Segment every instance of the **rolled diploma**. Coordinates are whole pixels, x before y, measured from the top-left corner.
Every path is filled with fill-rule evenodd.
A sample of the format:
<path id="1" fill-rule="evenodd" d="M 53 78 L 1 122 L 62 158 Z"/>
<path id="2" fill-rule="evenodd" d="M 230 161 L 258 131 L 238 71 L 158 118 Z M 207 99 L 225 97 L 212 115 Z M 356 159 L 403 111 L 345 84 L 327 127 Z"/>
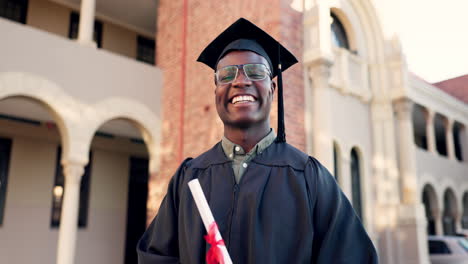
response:
<path id="1" fill-rule="evenodd" d="M 207 232 L 209 232 L 209 228 L 211 223 L 215 222 L 214 218 L 208 204 L 198 179 L 193 179 L 188 184 L 198 209 Z M 219 247 L 223 255 L 224 260 L 226 264 L 232 264 L 232 261 L 230 257 L 226 247 L 221 245 L 217 247 Z M 216 236 L 216 240 L 222 240 L 221 234 L 217 228 Z"/>

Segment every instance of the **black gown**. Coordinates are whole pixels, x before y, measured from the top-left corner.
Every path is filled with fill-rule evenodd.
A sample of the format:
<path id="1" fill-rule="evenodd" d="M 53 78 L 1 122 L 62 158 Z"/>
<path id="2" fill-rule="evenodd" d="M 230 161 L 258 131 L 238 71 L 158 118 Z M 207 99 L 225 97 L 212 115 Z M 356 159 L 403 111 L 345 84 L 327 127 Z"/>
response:
<path id="1" fill-rule="evenodd" d="M 206 243 L 203 237 L 206 233 L 199 213 L 187 184 L 190 180 L 198 178 L 234 264 L 285 263 L 316 263 L 320 264 L 341 263 L 378 263 L 376 250 L 349 202 L 327 170 L 316 160 L 286 143 L 273 143 L 251 161 L 238 185 L 235 181 L 231 161 L 225 155 L 219 142 L 213 148 L 196 158 L 185 160 L 171 180 L 167 192 L 157 215 L 140 240 L 137 247 L 139 264 L 183 263 L 205 263 L 205 257 L 210 245 Z"/>

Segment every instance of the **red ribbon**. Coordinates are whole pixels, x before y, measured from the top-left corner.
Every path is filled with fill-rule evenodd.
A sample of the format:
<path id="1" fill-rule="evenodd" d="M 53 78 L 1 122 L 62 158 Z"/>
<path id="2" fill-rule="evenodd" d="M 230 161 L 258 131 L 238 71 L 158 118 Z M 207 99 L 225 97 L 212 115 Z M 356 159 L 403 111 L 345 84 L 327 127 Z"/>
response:
<path id="1" fill-rule="evenodd" d="M 222 239 L 218 240 L 216 240 L 216 234 L 218 230 L 218 227 L 215 221 L 211 224 L 210 225 L 208 234 L 204 237 L 205 239 L 211 246 L 207 253 L 206 258 L 207 264 L 224 264 L 224 260 L 222 252 L 219 246 L 223 246 L 225 245 L 223 240 Z"/>

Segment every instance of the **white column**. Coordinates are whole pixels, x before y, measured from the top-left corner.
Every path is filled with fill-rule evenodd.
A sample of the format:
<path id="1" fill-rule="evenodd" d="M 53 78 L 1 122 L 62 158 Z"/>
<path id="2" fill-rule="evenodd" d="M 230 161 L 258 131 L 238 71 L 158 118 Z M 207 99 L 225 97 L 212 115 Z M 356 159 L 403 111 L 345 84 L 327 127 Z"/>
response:
<path id="1" fill-rule="evenodd" d="M 431 153 L 437 153 L 435 142 L 434 123 L 434 113 L 432 110 L 428 109 L 427 108 L 426 115 L 426 133 L 427 139 L 428 151 Z"/>
<path id="2" fill-rule="evenodd" d="M 82 44 L 91 46 L 96 47 L 96 44 L 93 39 L 94 28 L 95 6 L 95 0 L 82 0 L 81 3 L 80 16 L 79 27 L 78 38 L 78 42 Z"/>
<path id="3" fill-rule="evenodd" d="M 446 141 L 448 158 L 453 160 L 457 159 L 455 157 L 455 153 L 453 133 L 453 125 L 454 123 L 452 119 L 448 118 L 446 120 L 445 133 L 446 131 Z"/>
<path id="4" fill-rule="evenodd" d="M 326 61 L 321 61 L 315 65 L 314 65 L 309 68 L 309 75 L 312 80 L 312 115 L 313 133 L 312 144 L 313 154 L 326 168 L 333 172 L 333 144 L 331 136 L 331 121 L 332 117 L 331 113 L 330 88 L 328 83 L 330 75 L 330 71 L 331 63 Z"/>
<path id="5" fill-rule="evenodd" d="M 417 186 L 416 163 L 414 153 L 414 134 L 412 120 L 412 114 L 413 102 L 405 98 L 397 101 L 395 105 L 398 121 L 399 143 L 400 174 L 402 178 L 402 186 L 403 202 L 406 204 L 411 204 L 420 203 L 417 194 Z"/>
<path id="6" fill-rule="evenodd" d="M 396 101 L 394 105 L 396 110 L 398 123 L 399 147 L 400 175 L 402 182 L 402 203 L 399 208 L 398 216 L 399 220 L 398 226 L 399 248 L 399 259 L 398 263 L 419 264 L 424 264 L 429 263 L 427 244 L 426 220 L 424 208 L 417 190 L 416 160 L 414 146 L 414 134 L 412 120 L 412 114 L 413 102 L 407 98 L 403 98 Z"/>
<path id="7" fill-rule="evenodd" d="M 435 224 L 435 234 L 438 235 L 443 235 L 443 231 L 442 218 L 441 210 L 437 208 L 432 210 L 432 214 L 434 218 Z"/>
<path id="8" fill-rule="evenodd" d="M 57 256 L 57 264 L 71 264 L 74 262 L 78 217 L 79 205 L 80 186 L 81 178 L 84 172 L 84 164 L 82 164 L 71 162 L 65 162 L 63 171 L 65 179 L 64 198 L 62 206 L 58 243 Z"/>

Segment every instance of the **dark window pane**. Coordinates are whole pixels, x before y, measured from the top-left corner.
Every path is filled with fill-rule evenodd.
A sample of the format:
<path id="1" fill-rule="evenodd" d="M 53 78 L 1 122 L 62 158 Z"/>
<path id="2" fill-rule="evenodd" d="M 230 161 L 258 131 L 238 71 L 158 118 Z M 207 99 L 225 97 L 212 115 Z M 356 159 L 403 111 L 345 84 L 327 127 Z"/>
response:
<path id="1" fill-rule="evenodd" d="M 334 175 L 337 182 L 339 181 L 339 166 L 338 161 L 339 163 L 338 154 L 338 150 L 336 146 L 334 145 L 333 153 L 334 163 Z"/>
<path id="2" fill-rule="evenodd" d="M 341 22 L 340 21 L 337 17 L 337 16 L 332 13 L 331 12 L 331 16 L 333 20 L 332 23 L 331 27 L 332 39 L 333 44 L 334 44 L 339 47 L 344 48 L 349 50 L 349 44 L 345 29 Z"/>
<path id="3" fill-rule="evenodd" d="M 433 241 L 429 241 L 429 253 L 432 254 L 450 254 L 451 252 L 445 242 L 437 240 L 431 240 Z"/>
<path id="4" fill-rule="evenodd" d="M 153 39 L 149 39 L 138 35 L 137 40 L 137 60 L 149 63 L 154 65 L 155 63 L 155 42 Z"/>
<path id="5" fill-rule="evenodd" d="M 138 262 L 136 248 L 138 240 L 141 238 L 146 228 L 147 212 L 148 182 L 149 173 L 148 172 L 148 159 L 143 158 L 131 157 L 130 160 L 130 170 L 128 191 L 127 214 L 126 241 L 125 260 L 124 264 L 132 264 Z"/>
<path id="6" fill-rule="evenodd" d="M 60 223 L 61 212 L 64 194 L 65 193 L 64 184 L 65 179 L 63 173 L 63 168 L 60 163 L 61 159 L 61 148 L 59 147 L 57 151 L 56 171 L 54 183 L 54 186 L 52 190 L 53 197 L 52 202 L 51 227 L 59 227 Z M 84 175 L 82 176 L 80 188 L 79 207 L 79 212 L 78 227 L 82 228 L 87 226 L 87 220 L 89 204 L 90 174 L 91 166 L 92 154 L 90 151 L 89 162 L 84 171 Z"/>
<path id="7" fill-rule="evenodd" d="M 78 37 L 79 25 L 80 16 L 77 12 L 72 12 L 70 16 L 69 34 L 69 38 L 72 39 L 77 39 Z M 102 48 L 102 31 L 103 25 L 102 27 L 102 22 L 95 20 L 94 26 L 93 39 L 96 43 L 98 48 Z"/>
<path id="8" fill-rule="evenodd" d="M 26 21 L 28 2 L 27 0 L 0 0 L 0 17 L 2 17 L 18 22 L 25 24 L 27 22 Z"/>
<path id="9" fill-rule="evenodd" d="M 355 149 L 354 148 L 351 152 L 351 164 L 352 196 L 352 203 L 353 207 L 360 219 L 362 219 L 362 208 L 361 193 L 360 172 L 360 167 L 358 155 Z"/>
<path id="10" fill-rule="evenodd" d="M 6 201 L 6 197 L 8 178 L 9 163 L 10 159 L 11 149 L 11 139 L 4 138 L 0 138 L 0 227 L 3 223 L 5 205 Z"/>

